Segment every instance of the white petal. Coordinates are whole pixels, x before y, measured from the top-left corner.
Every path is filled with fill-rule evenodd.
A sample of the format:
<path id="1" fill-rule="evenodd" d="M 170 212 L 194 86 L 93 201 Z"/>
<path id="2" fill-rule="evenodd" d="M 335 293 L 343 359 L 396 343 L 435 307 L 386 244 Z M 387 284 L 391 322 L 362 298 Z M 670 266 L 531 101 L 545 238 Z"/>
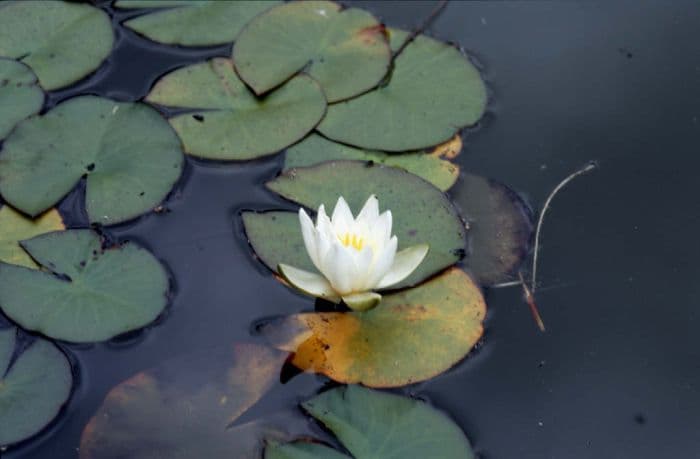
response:
<path id="1" fill-rule="evenodd" d="M 333 289 L 329 282 L 322 276 L 318 274 L 306 271 L 281 263 L 278 267 L 278 271 L 287 282 L 302 292 L 309 295 L 326 299 L 335 302 L 340 300 L 339 296 Z"/>
<path id="2" fill-rule="evenodd" d="M 329 235 L 333 233 L 331 221 L 327 215 L 325 209 L 325 207 L 322 203 L 319 207 L 317 214 L 316 229 L 321 233 Z"/>
<path id="3" fill-rule="evenodd" d="M 428 252 L 428 245 L 423 244 L 410 247 L 401 251 L 396 254 L 393 264 L 387 274 L 382 278 L 377 287 L 380 289 L 388 287 L 402 281 L 412 273 L 424 259 Z"/>
<path id="4" fill-rule="evenodd" d="M 331 221 L 334 229 L 338 232 L 344 231 L 348 231 L 354 222 L 354 219 L 351 211 L 347 203 L 341 195 L 336 204 L 331 217 Z"/>
<path id="5" fill-rule="evenodd" d="M 379 214 L 378 200 L 375 195 L 371 195 L 368 199 L 359 213 L 356 220 L 358 223 L 370 225 L 376 220 Z"/>
<path id="6" fill-rule="evenodd" d="M 343 296 L 342 298 L 345 304 L 350 308 L 356 311 L 366 311 L 376 306 L 381 300 L 381 295 L 374 292 L 364 292 Z"/>
<path id="7" fill-rule="evenodd" d="M 347 249 L 338 242 L 334 243 L 322 262 L 323 268 L 322 272 L 326 277 L 335 291 L 342 295 L 352 292 L 352 287 L 354 274 L 354 261 L 349 251 L 355 249 Z"/>
<path id="8" fill-rule="evenodd" d="M 378 216 L 372 224 L 371 228 L 371 232 L 373 240 L 380 244 L 385 244 L 389 241 L 391 237 L 392 223 L 392 215 L 391 211 L 386 211 Z"/>
<path id="9" fill-rule="evenodd" d="M 380 247 L 379 251 L 376 255 L 371 271 L 367 277 L 364 290 L 368 290 L 375 289 L 383 278 L 385 277 L 394 263 L 397 247 L 397 239 L 395 235 L 385 245 Z"/>
<path id="10" fill-rule="evenodd" d="M 372 265 L 374 254 L 371 246 L 367 245 L 362 250 L 358 251 L 353 250 L 352 253 L 354 261 L 354 272 L 352 277 L 351 288 L 354 291 L 360 291 L 372 289 L 372 286 L 368 286 L 368 280 L 372 272 Z"/>
<path id="11" fill-rule="evenodd" d="M 303 239 L 308 254 L 311 260 L 316 267 L 319 268 L 319 263 L 318 250 L 316 241 L 317 237 L 315 228 L 312 221 L 306 212 L 301 207 L 299 210 L 299 217 Z"/>

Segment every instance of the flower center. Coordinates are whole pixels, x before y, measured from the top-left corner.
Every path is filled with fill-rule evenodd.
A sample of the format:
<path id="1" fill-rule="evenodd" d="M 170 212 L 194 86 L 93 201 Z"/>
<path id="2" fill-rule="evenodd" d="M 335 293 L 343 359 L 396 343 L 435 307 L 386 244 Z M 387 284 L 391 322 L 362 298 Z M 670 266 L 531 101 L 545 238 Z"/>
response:
<path id="1" fill-rule="evenodd" d="M 364 241 L 363 237 L 357 235 L 349 232 L 347 232 L 342 235 L 338 233 L 338 238 L 342 244 L 346 247 L 351 247 L 359 251 L 364 247 Z"/>

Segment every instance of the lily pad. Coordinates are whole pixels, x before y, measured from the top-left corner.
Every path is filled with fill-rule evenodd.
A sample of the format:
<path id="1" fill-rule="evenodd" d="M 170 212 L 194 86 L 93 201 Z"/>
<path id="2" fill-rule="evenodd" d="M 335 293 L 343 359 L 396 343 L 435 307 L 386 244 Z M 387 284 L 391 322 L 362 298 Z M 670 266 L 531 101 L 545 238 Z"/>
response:
<path id="1" fill-rule="evenodd" d="M 188 66 L 169 73 L 158 81 L 147 97 L 148 102 L 174 108 L 191 109 L 191 113 L 177 115 L 169 120 L 184 143 L 186 152 L 197 157 L 218 160 L 247 160 L 275 153 L 304 137 L 318 123 L 325 113 L 326 103 L 322 90 L 314 80 L 304 75 L 297 76 L 275 91 L 263 97 L 256 97 L 237 76 L 230 59 L 216 58 L 209 61 Z"/>
<path id="2" fill-rule="evenodd" d="M 420 244 L 429 244 L 429 252 L 426 258 L 408 278 L 395 286 L 397 288 L 415 285 L 460 260 L 466 248 L 465 228 L 454 206 L 440 190 L 419 177 L 397 168 L 357 161 L 330 161 L 316 166 L 289 170 L 266 184 L 269 189 L 294 202 L 315 210 L 320 205 L 333 206 L 339 196 L 343 196 L 352 209 L 359 210 L 370 195 L 375 194 L 379 200 L 381 210 L 391 210 L 393 217 L 393 233 L 398 237 L 398 250 Z M 246 224 L 246 231 L 251 244 L 262 261 L 273 270 L 281 263 L 316 272 L 304 248 L 298 218 L 294 214 L 295 223 L 290 219 L 281 218 L 279 224 L 285 224 L 285 235 L 281 241 L 272 242 L 272 238 L 280 234 L 281 228 L 273 226 L 253 228 Z M 274 244 L 277 251 L 273 253 L 266 244 Z M 249 222 L 253 219 L 266 217 L 246 217 Z"/>
<path id="3" fill-rule="evenodd" d="M 446 415 L 424 402 L 394 394 L 376 391 L 358 386 L 346 386 L 327 391 L 304 403 L 303 408 L 332 432 L 355 459 L 407 459 L 416 458 L 471 459 L 475 456 L 468 440 L 460 428 Z M 330 455 L 326 449 L 295 443 L 290 446 L 284 445 L 273 445 L 267 448 L 265 459 L 312 459 L 348 457 L 340 454 Z"/>
<path id="4" fill-rule="evenodd" d="M 2 206 L 0 209 L 0 262 L 32 268 L 39 267 L 24 250 L 20 245 L 20 241 L 32 238 L 41 234 L 66 229 L 61 216 L 56 209 L 52 209 L 34 220 L 24 216 L 8 206 Z"/>
<path id="5" fill-rule="evenodd" d="M 408 45 L 394 61 L 394 69 L 387 84 L 356 98 L 329 106 L 327 115 L 317 128 L 323 135 L 334 140 L 362 148 L 397 152 L 425 148 L 446 141 L 461 129 L 477 122 L 484 112 L 487 100 L 486 88 L 476 67 L 455 47 L 421 35 Z M 398 43 L 406 39 L 405 32 L 391 30 L 391 43 Z"/>
<path id="6" fill-rule="evenodd" d="M 287 149 L 285 159 L 284 170 L 299 167 L 307 167 L 331 160 L 351 160 L 372 161 L 377 163 L 404 169 L 430 182 L 438 188 L 444 191 L 453 186 L 459 176 L 459 166 L 443 158 L 454 158 L 461 149 L 461 139 L 458 135 L 444 144 L 440 145 L 429 151 L 400 154 L 388 154 L 383 152 L 359 149 L 331 141 L 317 134 L 312 134 L 299 143 Z"/>
<path id="7" fill-rule="evenodd" d="M 256 16 L 281 2 L 270 0 L 246 1 L 245 0 L 229 1 L 213 0 L 185 1 L 149 0 L 118 0 L 115 4 L 116 8 L 129 9 L 159 8 L 159 10 L 126 21 L 124 25 L 156 42 L 187 46 L 202 46 L 223 44 L 234 40 L 245 25 Z"/>
<path id="8" fill-rule="evenodd" d="M 384 26 L 370 13 L 356 8 L 342 9 L 339 4 L 327 1 L 286 2 L 253 19 L 242 31 L 233 50 L 233 57 L 238 74 L 258 94 L 262 94 L 279 85 L 303 69 L 321 84 L 329 103 L 353 97 L 374 87 L 385 76 L 392 58 Z"/>
<path id="9" fill-rule="evenodd" d="M 67 230 L 44 234 L 21 243 L 24 248 L 33 259 L 48 271 L 30 269 L 0 262 L 0 307 L 7 316 L 27 330 L 36 331 L 52 338 L 75 342 L 91 342 L 107 340 L 120 334 L 143 327 L 157 318 L 168 303 L 169 281 L 165 269 L 148 251 L 130 242 L 107 249 L 102 248 L 99 236 L 90 230 Z"/>
<path id="10" fill-rule="evenodd" d="M 258 401 L 272 386 L 277 379 L 287 354 L 263 346 L 250 344 L 236 344 L 231 346 L 195 353 L 171 360 L 153 369 L 137 374 L 110 391 L 99 410 L 84 429 L 80 447 L 80 459 L 180 459 L 203 458 L 212 459 L 259 458 L 262 448 L 261 438 L 265 431 L 262 424 L 232 426 L 233 422 Z"/>
<path id="11" fill-rule="evenodd" d="M 35 0 L 33 1 L 13 1 L 3 7 L 0 17 L 0 56 L 18 59 L 32 68 L 44 89 L 53 90 L 66 86 L 79 80 L 98 68 L 111 51 L 114 40 L 114 36 L 109 16 L 101 10 L 90 5 L 49 0 Z"/>
<path id="12" fill-rule="evenodd" d="M 0 58 L 0 140 L 4 138 L 19 121 L 39 112 L 43 104 L 44 98 L 44 93 L 38 85 L 37 79 L 33 72 L 26 65 L 14 60 Z"/>
<path id="13" fill-rule="evenodd" d="M 284 443 L 270 442 L 265 449 L 264 459 L 346 459 L 350 457 L 338 452 L 328 446 L 318 443 L 306 441 L 294 441 L 296 442 Z"/>
<path id="14" fill-rule="evenodd" d="M 44 339 L 36 339 L 29 347 L 24 349 L 13 362 L 13 356 L 16 352 L 16 330 L 11 328 L 0 330 L 0 446 L 7 446 L 29 438 L 38 433 L 56 417 L 70 395 L 72 384 L 71 368 L 67 358 L 57 347 Z"/>
<path id="15" fill-rule="evenodd" d="M 445 371 L 465 357 L 482 335 L 486 306 L 478 286 L 461 270 L 453 268 L 418 287 L 383 296 L 381 302 L 374 308 L 365 312 L 304 313 L 273 320 L 260 326 L 259 331 L 276 347 L 294 353 L 291 362 L 301 370 L 320 373 L 341 383 L 359 383 L 372 387 L 397 387 L 429 379 Z"/>
<path id="16" fill-rule="evenodd" d="M 179 139 L 167 122 L 152 108 L 142 103 L 123 103 L 93 96 L 83 96 L 66 101 L 44 115 L 30 118 L 20 123 L 6 140 L 0 158 L 0 192 L 5 200 L 28 215 L 36 216 L 54 205 L 70 191 L 83 177 L 87 175 L 86 208 L 90 222 L 108 225 L 126 221 L 154 208 L 164 199 L 180 176 L 184 161 Z"/>
<path id="17" fill-rule="evenodd" d="M 468 223 L 469 250 L 465 263 L 480 284 L 487 286 L 510 280 L 528 254 L 533 229 L 532 212 L 525 202 L 511 189 L 497 181 L 470 174 L 465 174 L 460 184 L 453 189 L 454 200 L 461 209 Z"/>

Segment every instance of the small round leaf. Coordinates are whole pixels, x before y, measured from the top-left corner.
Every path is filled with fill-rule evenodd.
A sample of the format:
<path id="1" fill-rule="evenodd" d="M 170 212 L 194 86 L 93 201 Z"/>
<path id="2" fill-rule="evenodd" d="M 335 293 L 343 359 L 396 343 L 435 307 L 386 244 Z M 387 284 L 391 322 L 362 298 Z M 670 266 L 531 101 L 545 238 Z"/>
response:
<path id="1" fill-rule="evenodd" d="M 12 362 L 12 357 L 16 350 L 16 330 L 12 328 L 0 330 L 0 446 L 5 446 L 22 441 L 36 434 L 49 424 L 58 414 L 70 395 L 72 384 L 71 367 L 65 355 L 51 343 L 42 339 L 37 339 Z"/>
<path id="2" fill-rule="evenodd" d="M 39 112 L 43 104 L 44 98 L 44 93 L 38 85 L 36 77 L 29 67 L 17 61 L 0 58 L 0 141 L 4 138 L 19 121 Z"/>
<path id="3" fill-rule="evenodd" d="M 1 6 L 0 21 L 0 56 L 18 59 L 32 68 L 38 77 L 42 87 L 47 90 L 54 90 L 68 85 L 84 77 L 98 68 L 102 62 L 109 54 L 113 46 L 114 36 L 109 16 L 100 9 L 84 4 L 44 0 L 13 1 Z"/>
<path id="4" fill-rule="evenodd" d="M 350 98 L 375 86 L 385 75 L 389 67 L 391 55 L 384 27 L 368 12 L 353 8 L 342 10 L 339 4 L 327 1 L 289 2 L 276 7 L 252 20 L 243 30 L 238 38 L 233 51 L 233 58 L 239 75 L 259 95 L 279 85 L 307 66 L 306 72 L 320 83 L 329 102 Z"/>
<path id="5" fill-rule="evenodd" d="M 356 98 L 329 106 L 327 115 L 317 129 L 324 135 L 337 141 L 363 148 L 397 152 L 425 148 L 446 141 L 462 128 L 476 123 L 484 112 L 487 100 L 486 88 L 477 69 L 457 48 L 421 35 L 408 45 L 396 59 L 394 69 L 387 84 Z M 391 31 L 392 42 L 405 40 L 405 33 Z"/>
<path id="6" fill-rule="evenodd" d="M 89 230 L 65 230 L 41 235 L 21 243 L 25 249 L 45 270 L 36 270 L 0 262 L 0 307 L 7 316 L 27 330 L 36 331 L 52 338 L 75 342 L 91 342 L 107 340 L 123 333 L 143 327 L 157 318 L 168 303 L 169 283 L 166 271 L 157 259 L 146 250 L 131 243 L 104 249 L 98 235 Z"/>
<path id="7" fill-rule="evenodd" d="M 65 229 L 61 215 L 54 209 L 47 212 L 38 218 L 33 220 L 20 214 L 9 206 L 5 205 L 0 208 L 0 262 L 1 262 L 33 268 L 39 267 L 24 250 L 20 245 L 20 241 L 32 238 L 41 234 Z"/>
<path id="8" fill-rule="evenodd" d="M 148 102 L 169 107 L 191 109 L 191 113 L 174 116 L 170 122 L 181 138 L 187 153 L 197 157 L 218 160 L 247 160 L 275 153 L 303 138 L 318 123 L 325 113 L 326 103 L 323 93 L 317 83 L 306 75 L 297 76 L 275 91 L 263 97 L 256 97 L 237 76 L 229 59 L 216 58 L 209 61 L 196 64 L 173 71 L 158 81 L 147 97 Z"/>
<path id="9" fill-rule="evenodd" d="M 115 4 L 116 8 L 129 9 L 143 9 L 156 8 L 163 9 L 128 20 L 123 25 L 156 42 L 187 46 L 203 46 L 223 44 L 234 40 L 241 30 L 252 18 L 281 2 L 270 0 L 251 1 L 241 0 L 232 1 L 210 0 L 189 1 L 147 0 L 118 0 Z"/>
<path id="10" fill-rule="evenodd" d="M 5 200 L 26 214 L 36 216 L 55 204 L 75 186 L 83 176 L 87 176 L 86 209 L 91 222 L 108 225 L 126 221 L 154 208 L 164 199 L 180 176 L 184 161 L 180 142 L 173 130 L 157 111 L 145 104 L 116 102 L 93 96 L 81 96 L 64 102 L 44 115 L 30 118 L 20 123 L 6 140 L 0 155 L 3 165 L 0 171 L 0 192 Z"/>

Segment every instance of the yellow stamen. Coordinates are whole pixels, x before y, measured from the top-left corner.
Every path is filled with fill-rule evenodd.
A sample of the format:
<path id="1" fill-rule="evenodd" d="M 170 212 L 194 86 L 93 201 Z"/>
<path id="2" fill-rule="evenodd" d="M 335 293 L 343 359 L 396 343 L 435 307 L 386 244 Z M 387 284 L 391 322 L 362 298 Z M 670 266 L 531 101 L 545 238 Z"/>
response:
<path id="1" fill-rule="evenodd" d="M 358 235 L 347 232 L 343 236 L 337 235 L 342 244 L 347 247 L 351 246 L 355 249 L 359 251 L 364 247 L 364 239 Z"/>

